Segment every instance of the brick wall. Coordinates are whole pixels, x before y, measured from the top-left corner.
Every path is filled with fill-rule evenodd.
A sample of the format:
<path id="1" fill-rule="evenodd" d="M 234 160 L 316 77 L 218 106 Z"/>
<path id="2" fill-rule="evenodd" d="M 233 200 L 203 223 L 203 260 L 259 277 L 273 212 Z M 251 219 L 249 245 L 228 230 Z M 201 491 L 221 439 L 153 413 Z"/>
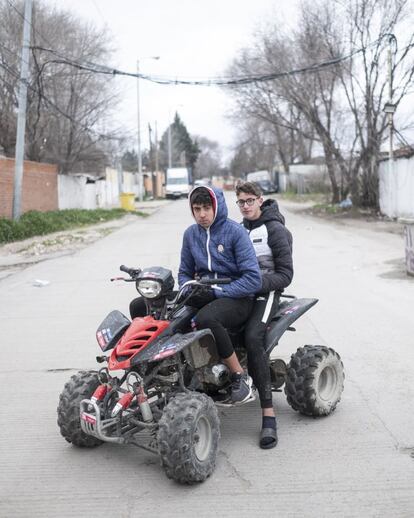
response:
<path id="1" fill-rule="evenodd" d="M 45 211 L 54 210 L 58 210 L 57 169 L 56 165 L 26 161 L 24 163 L 22 190 L 22 213 L 32 210 Z M 14 159 L 0 157 L 0 216 L 12 218 L 13 188 L 15 165 Z"/>

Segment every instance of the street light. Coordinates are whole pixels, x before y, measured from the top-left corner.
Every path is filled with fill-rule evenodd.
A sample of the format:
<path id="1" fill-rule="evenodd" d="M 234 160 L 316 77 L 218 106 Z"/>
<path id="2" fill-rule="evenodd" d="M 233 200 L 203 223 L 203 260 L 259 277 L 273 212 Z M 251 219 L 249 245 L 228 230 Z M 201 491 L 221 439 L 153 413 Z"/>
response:
<path id="1" fill-rule="evenodd" d="M 141 133 L 140 110 L 140 76 L 139 78 L 140 71 L 139 67 L 140 59 L 146 59 L 159 60 L 161 56 L 150 56 L 138 59 L 137 60 L 137 134 L 138 156 L 138 177 L 139 199 L 142 203 L 143 197 L 143 190 L 142 167 L 141 140 Z"/>

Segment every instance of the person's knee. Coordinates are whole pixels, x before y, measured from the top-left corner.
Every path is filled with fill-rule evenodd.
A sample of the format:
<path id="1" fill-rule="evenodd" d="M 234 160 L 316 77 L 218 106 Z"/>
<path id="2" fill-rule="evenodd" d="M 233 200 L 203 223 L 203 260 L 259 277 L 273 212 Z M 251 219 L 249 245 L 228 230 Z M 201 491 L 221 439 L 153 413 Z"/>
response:
<path id="1" fill-rule="evenodd" d="M 195 319 L 197 326 L 200 329 L 210 328 L 215 326 L 215 322 L 213 318 L 207 312 L 203 312 L 201 309 L 196 316 Z"/>
<path id="2" fill-rule="evenodd" d="M 145 301 L 141 298 L 143 297 L 139 297 L 131 301 L 129 308 L 131 318 L 141 317 L 146 315 L 146 308 Z"/>
<path id="3" fill-rule="evenodd" d="M 213 327 L 217 326 L 220 322 L 220 314 L 217 310 L 216 304 L 213 302 L 208 304 L 199 310 L 195 318 L 196 323 L 199 328 L 204 328 Z"/>

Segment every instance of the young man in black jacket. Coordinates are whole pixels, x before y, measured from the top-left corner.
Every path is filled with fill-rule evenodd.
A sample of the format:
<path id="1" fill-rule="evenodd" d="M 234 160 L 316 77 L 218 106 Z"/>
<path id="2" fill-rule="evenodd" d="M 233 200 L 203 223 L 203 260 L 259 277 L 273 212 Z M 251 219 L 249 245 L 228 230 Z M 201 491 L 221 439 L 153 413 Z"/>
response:
<path id="1" fill-rule="evenodd" d="M 257 295 L 254 307 L 245 329 L 245 341 L 248 357 L 248 370 L 259 393 L 262 412 L 262 427 L 259 444 L 261 448 L 266 449 L 275 447 L 277 443 L 277 431 L 276 418 L 273 406 L 269 363 L 269 359 L 265 349 L 265 336 L 268 325 L 278 308 L 280 295 L 291 282 L 293 277 L 292 244 L 292 235 L 286 227 L 284 217 L 280 212 L 276 200 L 271 199 L 264 201 L 259 186 L 251 182 L 241 182 L 236 187 L 237 203 L 243 216 L 243 224 L 249 233 L 260 267 L 262 279 L 262 286 Z"/>

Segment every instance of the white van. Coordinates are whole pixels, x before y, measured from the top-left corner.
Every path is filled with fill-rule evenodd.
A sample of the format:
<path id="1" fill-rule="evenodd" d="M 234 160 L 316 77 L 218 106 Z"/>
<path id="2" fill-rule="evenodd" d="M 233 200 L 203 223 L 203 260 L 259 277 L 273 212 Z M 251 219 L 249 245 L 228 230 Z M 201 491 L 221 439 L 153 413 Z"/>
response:
<path id="1" fill-rule="evenodd" d="M 190 189 L 190 185 L 189 172 L 187 168 L 168 168 L 166 174 L 166 179 L 165 190 L 166 198 L 178 199 L 182 196 L 188 196 Z"/>

